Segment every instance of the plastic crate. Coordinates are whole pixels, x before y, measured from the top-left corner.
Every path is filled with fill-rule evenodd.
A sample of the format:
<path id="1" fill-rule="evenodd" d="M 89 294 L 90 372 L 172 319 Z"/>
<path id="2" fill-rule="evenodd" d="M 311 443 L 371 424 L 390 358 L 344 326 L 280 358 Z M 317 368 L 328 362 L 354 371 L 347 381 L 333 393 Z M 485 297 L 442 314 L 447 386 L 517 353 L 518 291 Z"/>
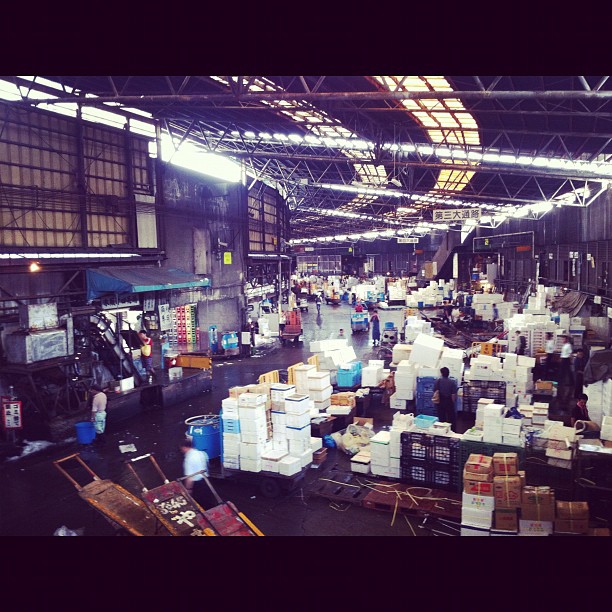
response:
<path id="1" fill-rule="evenodd" d="M 433 394 L 434 388 L 435 383 L 437 379 L 434 377 L 417 377 L 416 382 L 416 388 L 417 394 L 421 394 L 426 393 Z"/>
<path id="2" fill-rule="evenodd" d="M 356 372 L 344 370 L 338 370 L 337 375 L 337 387 L 353 387 L 361 383 L 361 372 L 359 371 Z"/>
<path id="3" fill-rule="evenodd" d="M 499 381 L 470 381 L 464 383 L 462 389 L 462 412 L 476 412 L 478 400 L 482 398 L 488 398 L 504 404 L 506 403 L 506 383 Z"/>
<path id="4" fill-rule="evenodd" d="M 427 429 L 430 427 L 438 420 L 437 417 L 425 415 L 419 415 L 415 418 L 414 423 L 418 428 L 423 429 Z"/>
<path id="5" fill-rule="evenodd" d="M 433 394 L 430 393 L 421 395 L 417 394 L 415 405 L 416 413 L 417 415 L 422 414 L 433 416 L 437 416 L 437 405 L 431 401 Z"/>
<path id="6" fill-rule="evenodd" d="M 408 465 L 411 460 L 424 461 L 433 466 L 451 468 L 456 470 L 458 466 L 459 454 L 459 439 L 439 435 L 414 432 L 403 432 L 401 435 L 401 447 L 402 452 L 401 457 L 404 465 Z"/>
<path id="7" fill-rule="evenodd" d="M 425 463 L 413 464 L 409 465 L 400 465 L 400 476 L 402 481 L 413 485 L 436 489 L 442 489 L 452 491 L 459 491 L 460 485 L 458 471 L 440 466 L 435 466 Z"/>

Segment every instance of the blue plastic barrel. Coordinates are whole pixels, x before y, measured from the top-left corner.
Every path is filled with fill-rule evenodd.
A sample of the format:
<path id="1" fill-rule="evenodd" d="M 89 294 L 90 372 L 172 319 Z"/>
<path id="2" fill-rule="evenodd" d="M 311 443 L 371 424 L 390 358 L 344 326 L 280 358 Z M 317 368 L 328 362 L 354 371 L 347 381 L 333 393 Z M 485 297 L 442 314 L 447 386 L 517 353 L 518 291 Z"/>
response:
<path id="1" fill-rule="evenodd" d="M 221 345 L 224 350 L 238 348 L 239 344 L 238 343 L 238 336 L 237 332 L 229 332 L 222 335 Z"/>
<path id="2" fill-rule="evenodd" d="M 94 423 L 90 421 L 85 421 L 81 422 L 77 422 L 75 425 L 76 430 L 77 440 L 80 444 L 88 444 L 92 443 L 96 436 L 96 433 Z"/>
<path id="3" fill-rule="evenodd" d="M 186 435 L 192 438 L 193 447 L 199 450 L 205 451 L 210 459 L 219 457 L 221 453 L 220 448 L 221 436 L 220 419 L 218 415 L 201 415 L 187 419 L 184 424 L 188 426 Z"/>

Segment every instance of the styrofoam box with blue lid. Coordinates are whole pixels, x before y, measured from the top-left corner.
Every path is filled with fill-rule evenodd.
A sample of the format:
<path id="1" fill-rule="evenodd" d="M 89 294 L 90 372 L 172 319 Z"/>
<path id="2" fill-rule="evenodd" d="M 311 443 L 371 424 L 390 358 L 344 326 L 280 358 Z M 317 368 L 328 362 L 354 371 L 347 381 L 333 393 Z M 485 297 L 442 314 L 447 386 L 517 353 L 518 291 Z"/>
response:
<path id="1" fill-rule="evenodd" d="M 310 413 L 304 413 L 297 415 L 291 414 L 287 414 L 286 419 L 286 427 L 295 428 L 300 429 L 310 424 Z"/>
<path id="2" fill-rule="evenodd" d="M 273 401 L 275 400 L 284 399 L 287 395 L 295 394 L 295 385 L 292 385 L 280 383 L 272 383 L 270 387 L 270 396 Z"/>
<path id="3" fill-rule="evenodd" d="M 295 394 L 285 398 L 285 412 L 288 414 L 302 414 L 310 411 L 309 402 L 310 399 L 308 395 L 304 394 Z"/>
<path id="4" fill-rule="evenodd" d="M 286 427 L 286 436 L 288 440 L 295 439 L 305 439 L 310 440 L 310 423 L 307 424 L 309 425 L 299 428 Z"/>

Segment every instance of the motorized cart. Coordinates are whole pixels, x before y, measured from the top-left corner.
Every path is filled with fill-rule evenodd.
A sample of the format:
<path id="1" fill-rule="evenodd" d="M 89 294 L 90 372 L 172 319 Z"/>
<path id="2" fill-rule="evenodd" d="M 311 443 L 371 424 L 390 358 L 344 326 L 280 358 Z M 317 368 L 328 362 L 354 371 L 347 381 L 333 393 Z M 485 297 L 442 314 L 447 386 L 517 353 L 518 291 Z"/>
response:
<path id="1" fill-rule="evenodd" d="M 300 312 L 308 312 L 308 302 L 306 298 L 302 297 L 299 301 L 299 306 Z"/>
<path id="2" fill-rule="evenodd" d="M 171 535 L 169 531 L 145 503 L 119 485 L 105 479 L 101 479 L 81 458 L 79 452 L 53 462 L 60 472 L 74 485 L 82 499 L 102 514 L 105 519 L 119 532 L 123 530 L 135 536 L 166 536 Z M 65 463 L 74 459 L 93 479 L 85 485 L 81 485 L 66 469 Z"/>
<path id="3" fill-rule="evenodd" d="M 351 327 L 352 333 L 360 332 L 369 330 L 369 317 L 367 312 L 353 312 L 351 315 Z"/>
<path id="4" fill-rule="evenodd" d="M 341 297 L 339 293 L 335 292 L 331 292 L 331 293 L 325 295 L 325 300 L 327 304 L 335 305 L 339 305 L 341 302 Z"/>
<path id="5" fill-rule="evenodd" d="M 166 477 L 151 453 L 131 459 L 127 464 L 142 488 L 141 496 L 147 506 L 173 536 L 262 536 L 263 534 L 253 523 L 230 502 L 223 502 L 203 471 L 199 472 L 217 501 L 217 505 L 207 510 L 203 509 L 188 492 L 182 481 L 196 474 L 183 477 L 171 482 Z M 164 483 L 151 489 L 147 488 L 134 468 L 135 463 L 148 458 L 158 474 Z"/>
<path id="6" fill-rule="evenodd" d="M 285 314 L 285 324 L 279 331 L 279 336 L 282 346 L 291 341 L 298 343 L 302 336 L 303 332 L 301 320 L 301 316 L 299 310 L 296 309 L 292 311 L 287 311 Z"/>

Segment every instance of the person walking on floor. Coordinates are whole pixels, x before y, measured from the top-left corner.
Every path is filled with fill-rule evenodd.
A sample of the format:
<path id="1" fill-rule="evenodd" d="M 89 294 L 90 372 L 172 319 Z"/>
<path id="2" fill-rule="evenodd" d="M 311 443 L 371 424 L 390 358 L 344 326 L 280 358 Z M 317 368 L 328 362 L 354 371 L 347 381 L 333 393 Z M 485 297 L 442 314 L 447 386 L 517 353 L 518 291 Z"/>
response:
<path id="1" fill-rule="evenodd" d="M 322 299 L 320 294 L 321 293 L 317 294 L 315 302 L 316 304 L 317 312 L 320 316 L 321 309 Z"/>
<path id="2" fill-rule="evenodd" d="M 95 440 L 103 444 L 106 421 L 106 410 L 108 399 L 101 386 L 96 384 L 91 387 L 90 391 L 92 395 L 92 407 L 91 420 L 94 424 L 97 437 Z"/>
<path id="3" fill-rule="evenodd" d="M 380 344 L 380 336 L 381 338 L 380 329 L 380 320 L 376 310 L 374 310 L 370 319 L 370 323 L 372 330 L 372 336 L 373 346 L 376 346 Z"/>
<path id="4" fill-rule="evenodd" d="M 215 505 L 207 485 L 202 474 L 197 472 L 204 470 L 204 475 L 208 477 L 209 473 L 208 468 L 209 459 L 208 455 L 205 451 L 194 448 L 191 440 L 187 438 L 180 444 L 180 449 L 184 456 L 183 465 L 183 472 L 184 476 L 189 476 L 183 482 L 184 486 L 192 497 L 197 502 L 206 510 Z"/>
<path id="5" fill-rule="evenodd" d="M 441 377 L 437 379 L 434 385 L 434 392 L 439 391 L 438 416 L 438 420 L 442 422 L 446 422 L 451 424 L 451 430 L 456 432 L 456 418 L 455 405 L 458 390 L 457 383 L 449 378 L 450 370 L 446 367 L 440 368 Z"/>
<path id="6" fill-rule="evenodd" d="M 516 342 L 516 347 L 515 351 L 517 355 L 525 355 L 527 342 L 525 336 L 522 335 L 518 329 L 515 336 Z"/>
<path id="7" fill-rule="evenodd" d="M 561 349 L 561 363 L 559 373 L 559 384 L 564 384 L 572 386 L 574 385 L 574 379 L 571 364 L 572 346 L 568 335 L 563 336 L 564 343 Z"/>

